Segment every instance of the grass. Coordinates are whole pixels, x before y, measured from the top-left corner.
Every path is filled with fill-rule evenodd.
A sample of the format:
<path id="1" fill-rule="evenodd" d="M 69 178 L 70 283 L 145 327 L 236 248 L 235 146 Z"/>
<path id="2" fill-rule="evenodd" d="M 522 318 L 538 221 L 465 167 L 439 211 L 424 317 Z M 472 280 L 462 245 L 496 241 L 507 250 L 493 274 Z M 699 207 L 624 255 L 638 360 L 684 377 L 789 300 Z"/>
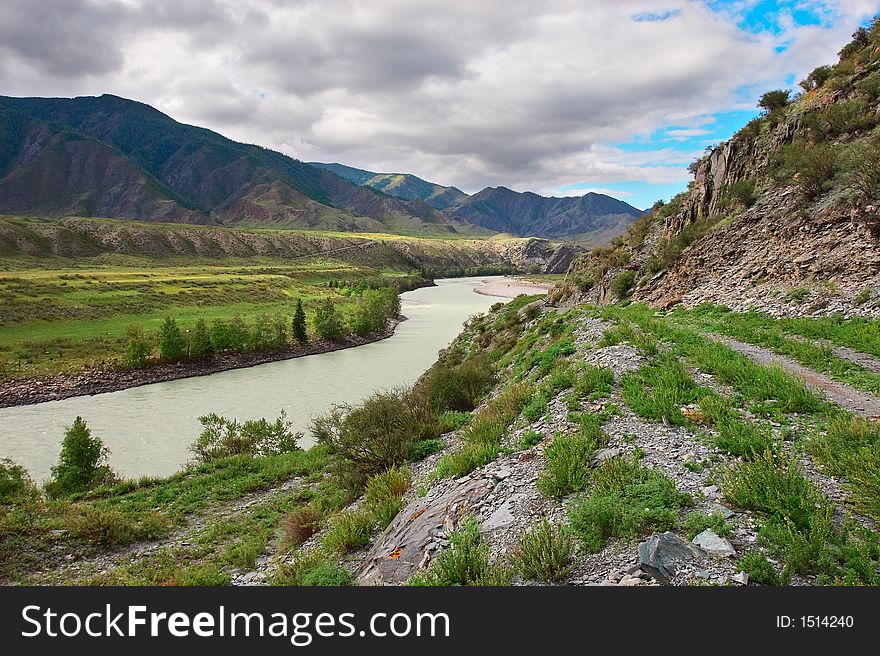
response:
<path id="1" fill-rule="evenodd" d="M 880 562 L 880 542 L 876 533 L 864 530 L 847 520 L 841 526 L 835 525 L 833 506 L 810 481 L 805 478 L 796 460 L 788 456 L 769 453 L 727 471 L 721 483 L 725 498 L 738 507 L 760 513 L 764 519 L 758 535 L 785 563 L 781 581 L 787 583 L 792 574 L 816 574 L 820 583 L 877 585 L 880 581 L 877 569 Z"/>
<path id="2" fill-rule="evenodd" d="M 602 430 L 600 421 L 593 415 L 582 415 L 578 432 L 574 434 L 558 435 L 545 450 L 545 467 L 537 482 L 538 489 L 545 495 L 558 498 L 583 490 L 590 480 L 590 462 L 597 448 L 606 444 L 608 439 Z"/>
<path id="3" fill-rule="evenodd" d="M 719 513 L 707 514 L 695 511 L 688 513 L 681 525 L 690 541 L 697 535 L 707 529 L 712 529 L 717 535 L 730 538 L 732 534 L 732 527 L 726 523 L 723 516 Z"/>
<path id="4" fill-rule="evenodd" d="M 829 346 L 792 338 L 788 333 L 792 325 L 802 327 L 800 332 L 807 332 L 806 338 L 827 340 L 838 332 L 853 333 L 851 327 L 845 330 L 830 321 L 794 322 L 788 319 L 776 319 L 759 313 L 738 313 L 721 312 L 714 308 L 708 308 L 688 315 L 688 320 L 702 326 L 706 329 L 721 333 L 742 341 L 766 347 L 782 355 L 788 356 L 811 369 L 822 372 L 834 379 L 873 393 L 880 393 L 880 375 L 849 361 L 835 356 Z M 878 350 L 876 344 L 871 344 L 869 337 L 880 340 L 880 330 L 868 328 L 877 322 L 860 321 L 862 337 L 856 341 L 861 349 Z M 813 330 L 805 330 L 805 326 L 811 326 Z"/>
<path id="5" fill-rule="evenodd" d="M 742 557 L 737 564 L 737 572 L 746 572 L 749 576 L 749 581 L 765 585 L 779 585 L 780 581 L 779 577 L 774 567 L 763 554 L 756 552 L 749 552 Z"/>
<path id="6" fill-rule="evenodd" d="M 331 260 L 292 262 L 266 259 L 244 263 L 234 260 L 225 263 L 143 261 L 129 266 L 95 264 L 90 267 L 37 268 L 20 270 L 0 276 L 0 295 L 5 299 L 0 312 L 0 378 L 48 375 L 79 370 L 85 367 L 118 367 L 125 347 L 125 328 L 138 323 L 149 336 L 157 332 L 165 316 L 172 315 L 184 331 L 192 328 L 198 319 L 210 321 L 238 316 L 248 320 L 261 314 L 292 315 L 295 298 L 302 299 L 309 317 L 320 299 L 332 296 L 346 315 L 355 306 L 352 300 L 327 287 L 327 282 L 384 277 L 384 272 Z"/>
<path id="7" fill-rule="evenodd" d="M 849 499 L 855 510 L 876 521 L 880 521 L 880 424 L 851 416 L 839 416 L 832 420 L 824 433 L 813 436 L 807 443 L 807 447 L 817 460 L 831 475 L 843 477 L 843 484 L 849 493 Z"/>
<path id="8" fill-rule="evenodd" d="M 530 385 L 518 384 L 510 387 L 497 396 L 475 415 L 463 432 L 464 444 L 459 450 L 445 455 L 440 459 L 433 475 L 438 478 L 463 476 L 493 461 L 501 451 L 501 442 L 509 427 L 520 414 L 523 408 L 532 396 L 533 391 Z"/>
<path id="9" fill-rule="evenodd" d="M 489 545 L 485 543 L 480 532 L 480 525 L 473 517 L 464 517 L 457 530 L 449 536 L 450 546 L 439 554 L 425 571 L 417 574 L 408 583 L 414 586 L 470 586 L 503 585 L 508 583 L 512 573 L 501 566 L 491 564 L 489 557 Z"/>
<path id="10" fill-rule="evenodd" d="M 553 582 L 563 580 L 572 569 L 572 563 L 575 550 L 575 545 L 566 527 L 553 527 L 545 517 L 534 525 L 530 531 L 523 536 L 512 554 L 511 560 L 516 570 L 522 574 L 525 579 L 546 582 Z"/>
<path id="11" fill-rule="evenodd" d="M 630 460 L 617 457 L 607 460 L 593 472 L 589 488 L 583 496 L 570 504 L 568 512 L 571 528 L 588 552 L 600 552 L 610 537 L 637 538 L 651 532 L 669 530 L 676 525 L 680 509 L 691 503 L 688 495 L 678 492 L 673 481 L 662 472 L 642 466 L 636 459 Z"/>
<path id="12" fill-rule="evenodd" d="M 636 415 L 652 421 L 667 421 L 672 424 L 682 425 L 688 422 L 681 413 L 681 407 L 695 401 L 700 391 L 681 363 L 672 354 L 665 354 L 644 365 L 634 372 L 630 372 L 624 375 L 621 382 L 622 393 L 627 403 Z"/>

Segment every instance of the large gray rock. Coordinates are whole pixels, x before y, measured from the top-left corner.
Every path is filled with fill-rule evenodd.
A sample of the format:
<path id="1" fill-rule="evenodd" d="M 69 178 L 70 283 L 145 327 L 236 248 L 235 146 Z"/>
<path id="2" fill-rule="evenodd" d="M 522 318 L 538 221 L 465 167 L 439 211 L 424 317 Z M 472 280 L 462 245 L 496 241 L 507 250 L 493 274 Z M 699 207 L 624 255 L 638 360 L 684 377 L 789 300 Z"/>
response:
<path id="1" fill-rule="evenodd" d="M 489 518 L 484 521 L 481 528 L 483 533 L 490 533 L 497 530 L 506 528 L 514 523 L 513 507 L 524 496 L 521 494 L 514 494 L 503 502 L 493 513 Z"/>
<path id="2" fill-rule="evenodd" d="M 691 561 L 705 555 L 700 549 L 682 539 L 671 531 L 659 534 L 655 534 L 638 545 L 638 553 L 641 569 L 647 572 L 661 583 L 668 584 L 676 573 L 676 566 L 682 563 Z"/>
<path id="3" fill-rule="evenodd" d="M 718 535 L 711 529 L 707 529 L 693 538 L 693 543 L 702 549 L 710 555 L 723 558 L 734 556 L 736 552 L 731 543 L 725 538 Z"/>
<path id="4" fill-rule="evenodd" d="M 607 460 L 621 455 L 621 450 L 617 448 L 604 448 L 597 451 L 593 456 L 590 463 L 590 468 L 597 468 Z"/>
<path id="5" fill-rule="evenodd" d="M 493 478 L 487 479 L 462 478 L 443 494 L 436 498 L 423 497 L 413 500 L 403 509 L 373 544 L 357 576 L 357 583 L 368 585 L 397 585 L 405 583 L 419 569 L 426 566 L 445 542 L 444 538 L 456 528 L 462 517 L 473 513 L 474 507 L 492 491 L 496 482 Z"/>

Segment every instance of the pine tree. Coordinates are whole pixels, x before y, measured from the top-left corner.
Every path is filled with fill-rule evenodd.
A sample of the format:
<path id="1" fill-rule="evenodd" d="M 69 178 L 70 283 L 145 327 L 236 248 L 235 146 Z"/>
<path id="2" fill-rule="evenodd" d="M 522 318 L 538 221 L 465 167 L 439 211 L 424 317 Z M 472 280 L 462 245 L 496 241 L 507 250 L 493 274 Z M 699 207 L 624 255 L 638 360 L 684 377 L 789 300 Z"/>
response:
<path id="1" fill-rule="evenodd" d="M 298 343 L 304 343 L 307 341 L 306 320 L 304 309 L 301 299 L 297 298 L 294 315 L 292 321 L 292 327 L 291 331 L 294 338 Z"/>

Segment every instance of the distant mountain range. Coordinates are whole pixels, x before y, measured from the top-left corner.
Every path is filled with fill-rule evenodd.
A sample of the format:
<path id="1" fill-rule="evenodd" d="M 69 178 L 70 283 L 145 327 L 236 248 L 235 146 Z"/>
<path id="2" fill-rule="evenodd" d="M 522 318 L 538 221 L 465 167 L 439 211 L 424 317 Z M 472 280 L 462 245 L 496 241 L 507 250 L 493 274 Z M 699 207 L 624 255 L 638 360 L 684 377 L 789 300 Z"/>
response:
<path id="1" fill-rule="evenodd" d="M 375 173 L 336 164 L 306 163 L 262 147 L 235 142 L 209 130 L 180 123 L 148 105 L 111 95 L 97 97 L 59 98 L 0 98 L 0 213 L 16 215 L 101 217 L 230 226 L 263 226 L 350 231 L 384 231 L 424 234 L 487 234 L 496 233 L 553 238 L 583 238 L 602 243 L 623 232 L 643 212 L 619 200 L 593 193 L 577 198 L 549 198 L 492 187 L 470 196 L 455 188 L 428 182 L 412 175 Z"/>

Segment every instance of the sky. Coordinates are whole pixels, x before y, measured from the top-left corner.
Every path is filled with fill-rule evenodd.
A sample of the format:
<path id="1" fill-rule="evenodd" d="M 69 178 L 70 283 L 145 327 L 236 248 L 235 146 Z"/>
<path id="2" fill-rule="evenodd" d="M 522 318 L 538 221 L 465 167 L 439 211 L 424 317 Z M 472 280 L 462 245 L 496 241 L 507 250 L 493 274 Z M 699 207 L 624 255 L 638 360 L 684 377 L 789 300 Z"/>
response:
<path id="1" fill-rule="evenodd" d="M 558 196 L 602 192 L 644 208 L 683 189 L 689 179 L 686 166 L 710 146 L 727 138 L 756 114 L 755 102 L 764 90 L 795 86 L 813 67 L 832 62 L 855 29 L 880 11 L 880 0 L 448 0 L 443 2 L 379 0 L 0 0 L 0 94 L 18 96 L 71 96 L 110 93 L 148 103 L 180 121 L 210 128 L 238 141 L 260 144 L 305 161 L 337 162 L 378 172 L 406 172 L 471 193 L 489 185 Z"/>

